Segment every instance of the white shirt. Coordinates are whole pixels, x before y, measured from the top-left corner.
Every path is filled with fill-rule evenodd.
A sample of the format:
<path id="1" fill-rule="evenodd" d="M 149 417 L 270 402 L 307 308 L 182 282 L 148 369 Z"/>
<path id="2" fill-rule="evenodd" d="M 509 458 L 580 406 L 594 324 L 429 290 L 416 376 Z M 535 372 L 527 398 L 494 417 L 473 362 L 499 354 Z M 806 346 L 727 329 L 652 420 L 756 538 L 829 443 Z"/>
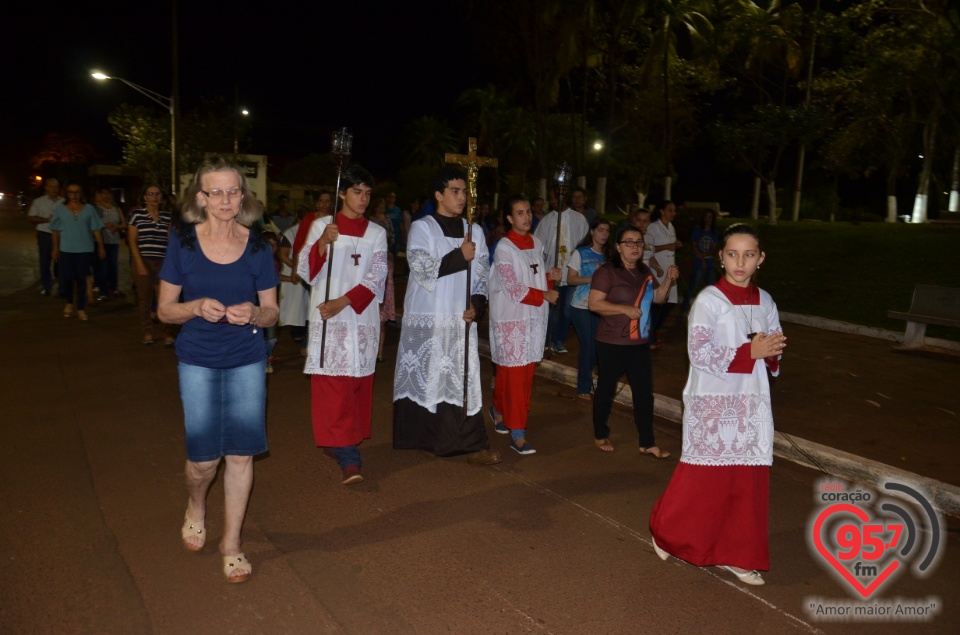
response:
<path id="1" fill-rule="evenodd" d="M 664 225 L 661 219 L 650 224 L 646 234 L 645 241 L 655 247 L 666 245 L 672 245 L 677 241 L 674 226 L 670 223 Z M 653 256 L 661 268 L 662 276 L 653 271 L 658 283 L 663 284 L 670 266 L 675 264 L 675 250 L 665 250 L 656 252 Z M 671 285 L 667 299 L 668 303 L 677 303 L 677 285 Z"/>
<path id="2" fill-rule="evenodd" d="M 589 225 L 585 217 L 571 208 L 567 208 L 560 216 L 557 212 L 551 212 L 544 216 L 535 230 L 534 235 L 544 246 L 544 255 L 546 264 L 551 268 L 558 262 L 556 258 L 557 227 L 558 217 L 560 217 L 560 256 L 558 265 L 562 271 L 561 285 L 565 285 L 567 273 L 566 263 L 573 253 L 576 247 L 589 231 Z"/>
<path id="3" fill-rule="evenodd" d="M 48 219 L 52 217 L 54 207 L 58 204 L 66 200 L 59 196 L 52 200 L 48 195 L 43 195 L 33 200 L 28 212 L 28 216 L 34 216 Z M 36 224 L 36 230 L 45 233 L 51 233 L 49 222 Z"/>

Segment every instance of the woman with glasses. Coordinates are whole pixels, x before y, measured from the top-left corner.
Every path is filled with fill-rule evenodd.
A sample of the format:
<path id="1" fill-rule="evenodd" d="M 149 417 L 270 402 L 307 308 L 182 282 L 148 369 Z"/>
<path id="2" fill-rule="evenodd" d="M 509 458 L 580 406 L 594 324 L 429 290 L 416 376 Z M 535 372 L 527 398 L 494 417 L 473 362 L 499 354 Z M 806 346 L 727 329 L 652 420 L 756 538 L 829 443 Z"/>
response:
<path id="1" fill-rule="evenodd" d="M 160 274 L 159 317 L 166 323 L 182 325 L 176 344 L 180 390 L 185 422 L 187 460 L 185 468 L 189 497 L 181 534 L 185 549 L 202 551 L 206 540 L 206 497 L 220 463 L 224 459 L 224 527 L 219 546 L 224 577 L 231 583 L 246 581 L 253 569 L 241 549 L 241 531 L 253 482 L 253 457 L 268 450 L 265 431 L 266 359 L 263 330 L 275 324 L 279 314 L 276 290 L 279 281 L 270 244 L 249 226 L 262 216 L 263 206 L 253 197 L 239 168 L 221 159 L 206 163 L 198 170 L 181 210 L 182 224 L 171 238 Z"/>
<path id="2" fill-rule="evenodd" d="M 72 317 L 75 305 L 78 319 L 85 321 L 89 318 L 86 312 L 87 294 L 87 276 L 93 263 L 93 253 L 95 243 L 98 258 L 103 259 L 105 254 L 101 232 L 104 226 L 94 208 L 83 200 L 83 190 L 77 182 L 69 182 L 66 187 L 67 201 L 54 206 L 50 224 L 52 235 L 52 260 L 58 264 L 58 269 L 60 293 L 65 300 L 64 317 Z"/>
<path id="3" fill-rule="evenodd" d="M 128 225 L 128 240 L 133 262 L 132 273 L 136 285 L 143 344 L 150 345 L 154 343 L 153 330 L 157 289 L 159 284 L 159 274 L 166 252 L 172 221 L 172 213 L 161 209 L 162 189 L 156 184 L 149 184 L 144 189 L 140 199 L 141 208 L 132 211 Z M 164 325 L 164 345 L 171 346 L 174 342 L 172 326 Z"/>
<path id="4" fill-rule="evenodd" d="M 650 269 L 642 263 L 644 243 L 641 231 L 631 225 L 618 230 L 609 263 L 597 269 L 592 278 L 588 301 L 589 310 L 600 315 L 596 338 L 599 373 L 593 408 L 595 443 L 601 451 L 612 452 L 614 448 L 609 439 L 608 421 L 618 379 L 626 372 L 632 393 L 635 423 L 639 434 L 639 451 L 659 459 L 669 458 L 670 454 L 656 446 L 652 425 L 654 407 L 650 347 L 650 315 L 652 305 L 664 303 L 679 272 L 676 266 L 669 266 L 663 285 L 658 284 Z"/>

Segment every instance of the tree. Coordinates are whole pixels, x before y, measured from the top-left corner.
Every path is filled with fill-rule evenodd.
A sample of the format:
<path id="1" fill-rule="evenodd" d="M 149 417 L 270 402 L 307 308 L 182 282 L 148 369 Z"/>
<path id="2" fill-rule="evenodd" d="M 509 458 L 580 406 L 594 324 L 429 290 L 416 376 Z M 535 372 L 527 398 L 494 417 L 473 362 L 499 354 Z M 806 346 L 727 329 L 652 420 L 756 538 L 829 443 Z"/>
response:
<path id="1" fill-rule="evenodd" d="M 169 117 L 158 114 L 156 109 L 142 106 L 134 106 L 124 103 L 117 107 L 108 117 L 108 121 L 113 128 L 114 135 L 123 143 L 122 164 L 140 172 L 147 182 L 170 184 L 169 174 L 170 156 L 170 124 Z"/>
<path id="2" fill-rule="evenodd" d="M 408 124 L 405 128 L 403 134 L 403 144 L 406 155 L 406 164 L 423 166 L 436 169 L 444 165 L 444 153 L 457 151 L 455 136 L 453 130 L 447 122 L 431 116 L 422 116 Z"/>
<path id="3" fill-rule="evenodd" d="M 85 164 L 100 156 L 89 140 L 78 135 L 51 132 L 45 135 L 38 150 L 31 160 L 31 165 L 35 170 L 42 171 L 53 166 L 64 165 L 80 165 Z"/>

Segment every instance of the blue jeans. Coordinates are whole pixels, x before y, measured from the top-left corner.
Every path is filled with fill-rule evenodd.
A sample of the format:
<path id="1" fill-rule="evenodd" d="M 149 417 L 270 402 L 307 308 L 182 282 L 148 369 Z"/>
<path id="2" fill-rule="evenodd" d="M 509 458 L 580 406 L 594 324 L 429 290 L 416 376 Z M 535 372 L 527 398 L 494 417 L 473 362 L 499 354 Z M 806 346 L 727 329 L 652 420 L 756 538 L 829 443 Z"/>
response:
<path id="1" fill-rule="evenodd" d="M 579 339 L 580 349 L 578 363 L 578 371 L 577 390 L 578 394 L 591 394 L 593 390 L 592 371 L 597 364 L 596 337 L 600 317 L 586 309 L 575 308 L 570 306 L 571 321 Z"/>
<path id="2" fill-rule="evenodd" d="M 216 369 L 178 363 L 179 385 L 184 414 L 187 453 L 191 462 L 213 461 L 227 455 L 240 456 L 252 456 L 268 451 L 265 428 L 266 385 L 265 361 L 227 369 Z"/>
<path id="3" fill-rule="evenodd" d="M 52 234 L 48 232 L 37 231 L 37 238 L 41 284 L 43 289 L 49 293 L 52 289 L 53 281 L 53 276 L 51 275 L 52 253 Z M 54 264 L 54 272 L 56 275 L 58 265 Z"/>
<path id="4" fill-rule="evenodd" d="M 75 253 L 61 251 L 60 256 L 58 273 L 60 294 L 68 304 L 76 304 L 77 310 L 85 310 L 87 301 L 86 293 L 87 287 L 87 274 L 89 273 L 94 254 L 89 252 Z"/>
<path id="5" fill-rule="evenodd" d="M 96 285 L 100 291 L 100 295 L 109 295 L 118 289 L 118 264 L 119 244 L 114 244 L 104 243 L 105 258 L 95 263 L 96 273 Z"/>
<path id="6" fill-rule="evenodd" d="M 549 311 L 549 318 L 552 329 L 548 328 L 552 342 L 547 342 L 551 347 L 556 348 L 563 345 L 569 329 L 570 323 L 570 303 L 575 287 L 569 285 L 565 285 L 557 288 L 559 296 L 555 305 L 551 305 Z"/>
<path id="7" fill-rule="evenodd" d="M 331 448 L 336 457 L 339 465 L 341 469 L 345 469 L 352 464 L 362 468 L 362 461 L 360 453 L 356 445 Z"/>

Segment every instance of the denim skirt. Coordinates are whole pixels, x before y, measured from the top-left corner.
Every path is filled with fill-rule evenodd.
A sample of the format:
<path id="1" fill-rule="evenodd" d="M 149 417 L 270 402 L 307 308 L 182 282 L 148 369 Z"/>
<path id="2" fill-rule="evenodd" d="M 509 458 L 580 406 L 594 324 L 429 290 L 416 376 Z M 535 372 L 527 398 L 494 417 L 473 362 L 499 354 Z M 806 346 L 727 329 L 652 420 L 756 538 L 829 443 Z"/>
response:
<path id="1" fill-rule="evenodd" d="M 184 414 L 187 457 L 192 462 L 212 461 L 228 455 L 239 456 L 253 456 L 268 451 L 265 429 L 266 376 L 264 360 L 253 364 L 227 369 L 215 369 L 181 363 L 178 364 L 180 391 Z"/>

